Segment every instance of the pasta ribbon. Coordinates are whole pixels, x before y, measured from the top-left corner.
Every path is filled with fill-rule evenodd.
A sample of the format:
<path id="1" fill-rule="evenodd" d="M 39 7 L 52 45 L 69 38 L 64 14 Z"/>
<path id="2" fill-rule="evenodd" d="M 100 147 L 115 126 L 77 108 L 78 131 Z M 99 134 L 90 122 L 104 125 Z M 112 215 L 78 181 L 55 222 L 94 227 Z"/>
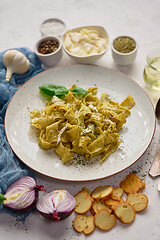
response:
<path id="1" fill-rule="evenodd" d="M 39 146 L 45 150 L 55 148 L 55 152 L 60 156 L 63 163 L 65 163 L 73 158 L 75 153 L 83 155 L 87 161 L 91 159 L 99 154 L 101 163 L 111 154 L 117 149 L 120 143 L 119 132 L 130 113 L 130 109 L 134 106 L 135 102 L 131 96 L 127 96 L 120 104 L 110 99 L 106 93 L 103 93 L 99 99 L 96 95 L 97 91 L 97 87 L 92 87 L 88 89 L 88 94 L 81 99 L 77 99 L 73 92 L 69 91 L 67 95 L 62 100 L 54 96 L 52 100 L 47 102 L 47 106 L 40 110 L 35 110 L 30 113 L 31 120 L 30 124 L 41 131 L 40 132 L 38 142 Z"/>

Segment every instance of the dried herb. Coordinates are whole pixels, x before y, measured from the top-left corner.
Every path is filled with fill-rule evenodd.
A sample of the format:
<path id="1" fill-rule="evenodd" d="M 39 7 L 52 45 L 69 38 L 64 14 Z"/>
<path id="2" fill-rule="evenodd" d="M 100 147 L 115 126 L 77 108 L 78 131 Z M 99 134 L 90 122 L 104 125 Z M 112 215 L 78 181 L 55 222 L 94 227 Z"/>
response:
<path id="1" fill-rule="evenodd" d="M 133 51 L 136 47 L 136 43 L 132 38 L 128 37 L 123 36 L 125 37 L 120 37 L 114 40 L 113 46 L 115 50 L 121 53 L 128 53 Z"/>

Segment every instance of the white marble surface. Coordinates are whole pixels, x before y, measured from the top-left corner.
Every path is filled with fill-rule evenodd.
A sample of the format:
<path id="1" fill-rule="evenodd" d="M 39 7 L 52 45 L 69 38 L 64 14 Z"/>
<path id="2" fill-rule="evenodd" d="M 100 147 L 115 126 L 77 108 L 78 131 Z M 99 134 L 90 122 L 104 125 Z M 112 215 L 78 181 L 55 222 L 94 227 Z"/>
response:
<path id="1" fill-rule="evenodd" d="M 110 49 L 96 64 L 102 66 L 112 68 L 121 71 L 129 76 L 145 89 L 154 105 L 160 96 L 160 92 L 156 92 L 146 88 L 143 78 L 143 70 L 146 63 L 146 57 L 149 50 L 155 47 L 160 47 L 160 32 L 159 30 L 160 16 L 159 12 L 160 8 L 160 0 L 147 1 L 149 0 L 134 1 L 128 0 L 73 0 L 30 0 L 26 1 L 22 0 L 8 0 L 4 1 L 0 0 L 0 51 L 15 47 L 28 47 L 33 50 L 36 41 L 41 37 L 39 29 L 41 22 L 47 18 L 53 17 L 62 19 L 67 24 L 67 28 L 88 25 L 101 25 L 106 28 L 110 37 L 110 42 L 115 37 L 119 35 L 126 34 L 134 37 L 138 43 L 138 54 L 134 64 L 127 67 L 119 67 L 113 62 Z M 128 225 L 124 225 L 118 222 L 116 227 L 108 232 L 101 232 L 96 229 L 94 233 L 87 237 L 82 234 L 78 235 L 72 228 L 73 215 L 62 223 L 51 223 L 42 218 L 36 213 L 29 216 L 25 223 L 15 222 L 14 218 L 7 215 L 0 214 L 0 234 L 4 240 L 13 239 L 32 239 L 37 240 L 41 239 L 50 240 L 55 240 L 59 239 L 63 240 L 76 239 L 117 239 L 122 240 L 135 239 L 140 240 L 145 239 L 160 240 L 160 222 L 159 218 L 160 206 L 160 194 L 157 189 L 158 178 L 153 180 L 147 173 L 153 160 L 159 138 L 160 128 L 158 123 L 155 136 L 150 146 L 141 159 L 126 170 L 120 173 L 106 179 L 92 182 L 80 183 L 63 182 L 46 178 L 37 174 L 38 180 L 41 184 L 47 185 L 48 191 L 64 187 L 73 194 L 80 190 L 84 185 L 91 189 L 100 185 L 111 184 L 116 185 L 131 171 L 135 170 L 141 178 L 145 174 L 146 187 L 144 191 L 147 195 L 149 199 L 149 205 L 146 211 L 137 215 L 134 223 Z M 63 57 L 57 66 L 64 66 L 72 63 L 67 55 L 63 53 Z"/>

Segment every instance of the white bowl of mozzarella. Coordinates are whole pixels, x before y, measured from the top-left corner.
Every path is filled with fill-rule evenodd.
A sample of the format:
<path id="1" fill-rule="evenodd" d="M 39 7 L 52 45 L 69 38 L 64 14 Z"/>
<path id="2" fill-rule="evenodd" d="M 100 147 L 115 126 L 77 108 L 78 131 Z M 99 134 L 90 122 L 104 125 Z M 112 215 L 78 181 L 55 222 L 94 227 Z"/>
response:
<path id="1" fill-rule="evenodd" d="M 79 63 L 92 63 L 99 59 L 101 56 L 105 54 L 108 49 L 109 41 L 109 37 L 107 31 L 101 26 L 82 26 L 84 27 L 80 27 L 69 30 L 63 34 L 62 38 L 63 46 L 65 52 L 75 61 Z"/>

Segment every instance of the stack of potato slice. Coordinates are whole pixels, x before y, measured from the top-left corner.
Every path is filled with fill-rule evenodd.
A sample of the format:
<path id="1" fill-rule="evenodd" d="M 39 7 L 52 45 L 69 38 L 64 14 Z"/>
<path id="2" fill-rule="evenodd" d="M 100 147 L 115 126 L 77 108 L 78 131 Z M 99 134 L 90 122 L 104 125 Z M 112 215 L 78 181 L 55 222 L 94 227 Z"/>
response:
<path id="1" fill-rule="evenodd" d="M 117 217 L 122 223 L 129 223 L 133 222 L 135 218 L 136 212 L 140 212 L 145 210 L 148 205 L 148 197 L 143 193 L 138 191 L 145 189 L 145 183 L 141 181 L 139 177 L 133 173 L 127 175 L 125 179 L 120 182 L 120 186 L 114 187 L 109 185 L 105 186 L 100 186 L 96 188 L 91 192 L 85 187 L 75 195 L 76 203 L 75 212 L 77 214 L 73 222 L 73 228 L 79 233 L 83 233 L 87 235 L 92 233 L 96 227 L 104 231 L 107 231 L 113 228 L 116 224 Z M 121 196 L 125 194 L 123 193 L 127 194 L 125 199 Z"/>

